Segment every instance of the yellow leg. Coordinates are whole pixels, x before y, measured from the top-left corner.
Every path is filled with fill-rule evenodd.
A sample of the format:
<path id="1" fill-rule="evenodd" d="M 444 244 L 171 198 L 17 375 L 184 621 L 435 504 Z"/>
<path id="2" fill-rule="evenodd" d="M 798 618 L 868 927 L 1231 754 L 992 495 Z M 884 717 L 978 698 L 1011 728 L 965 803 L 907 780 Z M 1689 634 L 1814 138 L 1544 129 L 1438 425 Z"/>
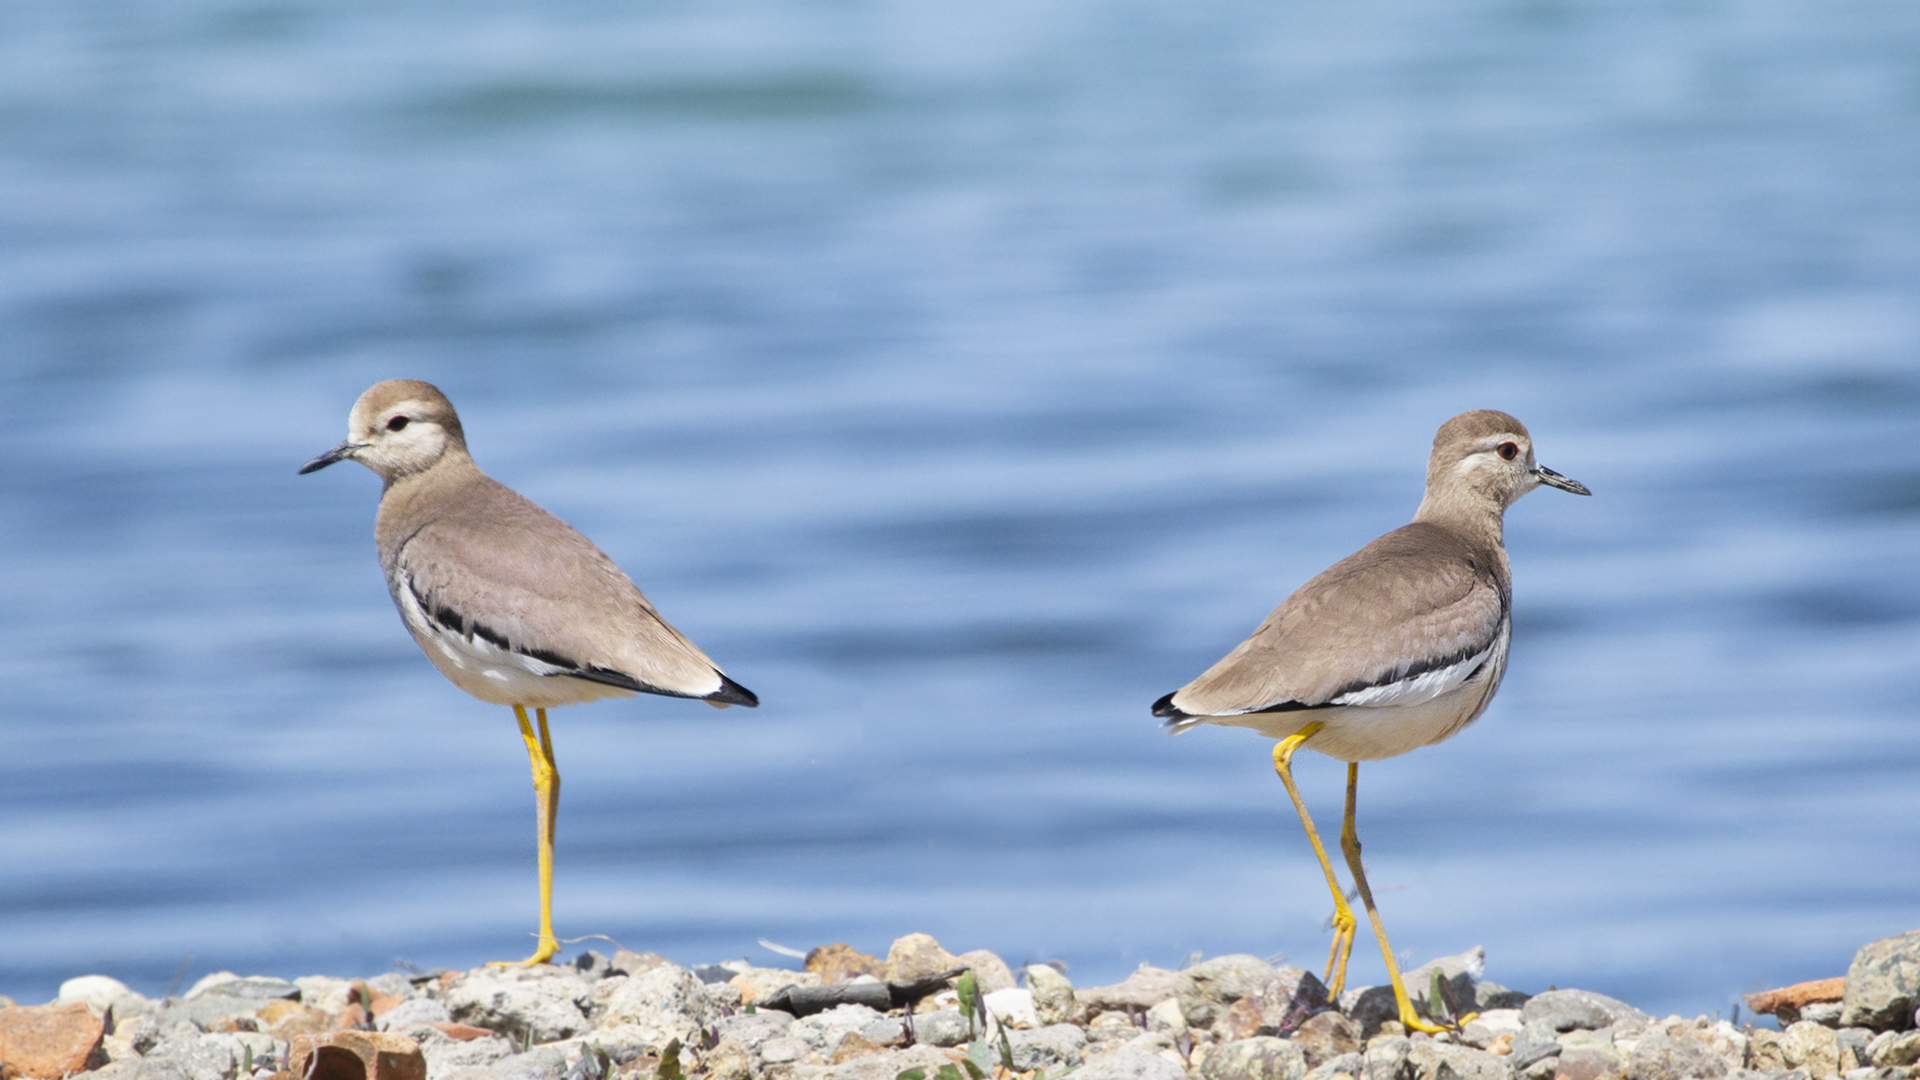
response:
<path id="1" fill-rule="evenodd" d="M 1276 744 L 1273 754 L 1275 770 L 1286 787 L 1313 849 L 1325 874 L 1335 905 L 1333 921 L 1335 936 L 1329 954 L 1326 979 L 1331 997 L 1337 998 L 1344 984 L 1347 957 L 1351 950 L 1356 922 L 1318 836 L 1307 808 L 1291 776 L 1291 760 L 1294 753 L 1305 741 L 1324 727 L 1324 722 L 1315 722 Z"/>
<path id="2" fill-rule="evenodd" d="M 529 754 L 536 797 L 540 902 L 540 928 L 537 947 L 534 953 L 521 962 L 495 962 L 488 966 L 531 966 L 547 962 L 557 953 L 558 947 L 551 921 L 551 894 L 555 822 L 560 791 L 560 778 L 553 752 L 545 708 L 536 709 L 538 724 L 537 736 L 523 706 L 515 704 L 513 708 Z"/>
<path id="3" fill-rule="evenodd" d="M 1400 1022 L 1410 1031 L 1437 1033 L 1448 1029 L 1423 1019 L 1416 1014 L 1404 986 L 1401 974 L 1370 891 L 1361 860 L 1361 847 L 1355 826 L 1358 762 L 1351 762 L 1349 766 L 1347 793 L 1341 841 L 1342 848 L 1379 943 L 1398 1008 Z"/>

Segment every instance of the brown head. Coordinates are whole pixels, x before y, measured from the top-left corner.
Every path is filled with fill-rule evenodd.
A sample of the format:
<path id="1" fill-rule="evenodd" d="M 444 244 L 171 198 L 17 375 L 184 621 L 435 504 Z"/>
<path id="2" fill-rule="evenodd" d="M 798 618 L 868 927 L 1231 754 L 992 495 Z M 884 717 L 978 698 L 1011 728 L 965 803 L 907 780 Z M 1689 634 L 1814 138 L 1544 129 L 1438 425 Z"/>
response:
<path id="1" fill-rule="evenodd" d="M 1537 463 L 1530 435 L 1520 420 L 1497 410 L 1475 410 L 1456 415 L 1441 426 L 1435 436 L 1427 474 L 1427 491 L 1414 520 L 1492 518 L 1497 533 L 1499 516 L 1520 497 L 1543 483 L 1579 495 L 1592 494 L 1585 486 Z"/>
<path id="2" fill-rule="evenodd" d="M 355 460 L 381 476 L 388 483 L 427 470 L 449 455 L 468 456 L 462 426 L 450 401 L 434 385 L 418 380 L 397 379 L 380 382 L 362 394 L 350 412 L 348 438 L 340 444 L 302 466 L 300 474 L 313 472 L 341 460 Z"/>

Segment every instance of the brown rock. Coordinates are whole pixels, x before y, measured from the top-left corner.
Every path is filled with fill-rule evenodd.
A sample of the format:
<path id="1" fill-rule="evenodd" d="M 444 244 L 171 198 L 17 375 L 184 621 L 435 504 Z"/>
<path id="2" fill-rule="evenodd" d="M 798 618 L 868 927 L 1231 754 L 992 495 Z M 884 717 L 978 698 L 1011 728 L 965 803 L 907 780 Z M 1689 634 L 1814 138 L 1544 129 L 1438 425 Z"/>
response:
<path id="1" fill-rule="evenodd" d="M 853 1058 L 863 1056 L 877 1051 L 883 1048 L 857 1032 L 848 1032 L 832 1052 L 828 1064 L 833 1065 L 841 1064 Z"/>
<path id="2" fill-rule="evenodd" d="M 407 1000 L 406 998 L 386 993 L 367 985 L 358 979 L 349 984 L 350 1001 L 370 1010 L 372 1016 L 377 1018 Z"/>
<path id="3" fill-rule="evenodd" d="M 1761 1072 L 1776 1072 L 1787 1071 L 1782 1033 L 1758 1028 L 1748 1033 L 1748 1046 L 1744 1068 Z"/>
<path id="4" fill-rule="evenodd" d="M 1176 997 L 1182 978 L 1180 972 L 1143 965 L 1118 984 L 1103 987 L 1075 988 L 1075 999 L 1082 1014 L 1091 1017 L 1107 1011 L 1141 1011 Z"/>
<path id="5" fill-rule="evenodd" d="M 974 972 L 977 986 L 983 994 L 1016 987 L 1015 978 L 1009 966 L 996 954 L 989 950 L 981 949 L 964 953 L 955 958 L 957 965 L 965 965 Z"/>
<path id="6" fill-rule="evenodd" d="M 1328 1004 L 1326 989 L 1316 976 L 1299 968 L 1281 967 L 1249 986 L 1235 987 L 1244 994 L 1216 1016 L 1214 1032 L 1222 1042 L 1230 1042 L 1262 1035 L 1273 1035 L 1292 1030 L 1303 1021 L 1311 1010 Z M 1189 1001 L 1185 996 L 1180 1001 L 1184 1011 L 1189 1007 Z M 1188 1010 L 1187 1020 L 1193 1021 L 1195 1013 Z M 1353 1034 L 1356 1045 L 1359 1033 L 1356 1029 Z"/>
<path id="7" fill-rule="evenodd" d="M 805 969 L 818 975 L 823 985 L 836 985 L 847 982 L 861 975 L 868 975 L 878 978 L 886 978 L 887 964 L 876 957 L 863 953 L 843 942 L 813 948 L 806 956 Z"/>
<path id="8" fill-rule="evenodd" d="M 1840 1045 L 1835 1030 L 1806 1020 L 1790 1024 L 1780 1035 L 1782 1055 L 1786 1069 L 1803 1069 L 1815 1080 L 1839 1075 L 1842 1071 Z"/>
<path id="9" fill-rule="evenodd" d="M 101 1047 L 106 1024 L 81 1001 L 64 1005 L 14 1006 L 0 1010 L 0 1076 L 7 1078 L 57 1078 L 72 1073 L 80 1073 L 105 1063 Z"/>
<path id="10" fill-rule="evenodd" d="M 457 1022 L 442 1022 L 429 1025 L 452 1039 L 463 1042 L 493 1035 L 494 1033 L 488 1029 Z"/>
<path id="11" fill-rule="evenodd" d="M 1840 1001 L 1844 996 L 1846 980 L 1844 976 L 1798 983 L 1787 987 L 1746 995 L 1744 1001 L 1754 1013 L 1779 1015 L 1787 1009 L 1786 1020 L 1789 1024 L 1798 1019 L 1799 1010 L 1807 1004 Z"/>
<path id="12" fill-rule="evenodd" d="M 287 1070 L 275 1077 L 307 1080 L 427 1080 L 426 1062 L 414 1040 L 396 1034 L 376 1032 L 341 1031 L 327 1034 L 297 1036 L 291 1043 Z"/>
<path id="13" fill-rule="evenodd" d="M 292 1000 L 277 1000 L 264 1005 L 255 1018 L 261 1028 L 290 1041 L 293 1036 L 303 1034 L 320 1034 L 332 1028 L 331 1018 L 322 1010 Z"/>
<path id="14" fill-rule="evenodd" d="M 1339 1012 L 1329 1010 L 1314 1015 L 1301 1022 L 1292 1038 L 1304 1051 L 1309 1069 L 1313 1068 L 1325 1061 L 1342 1054 L 1360 1052 L 1359 1026 Z"/>
<path id="15" fill-rule="evenodd" d="M 218 1033 L 259 1032 L 260 1024 L 254 1017 L 240 1016 L 225 1016 L 217 1018 L 204 1027 L 207 1032 Z"/>
<path id="16" fill-rule="evenodd" d="M 893 942 L 888 954 L 886 976 L 887 980 L 908 980 L 928 976 L 959 966 L 957 958 L 942 948 L 936 939 L 924 933 L 914 933 L 902 937 Z"/>
<path id="17" fill-rule="evenodd" d="M 363 1030 L 371 1028 L 371 1021 L 367 1012 L 359 1002 L 352 1002 L 332 1021 L 332 1030 Z"/>

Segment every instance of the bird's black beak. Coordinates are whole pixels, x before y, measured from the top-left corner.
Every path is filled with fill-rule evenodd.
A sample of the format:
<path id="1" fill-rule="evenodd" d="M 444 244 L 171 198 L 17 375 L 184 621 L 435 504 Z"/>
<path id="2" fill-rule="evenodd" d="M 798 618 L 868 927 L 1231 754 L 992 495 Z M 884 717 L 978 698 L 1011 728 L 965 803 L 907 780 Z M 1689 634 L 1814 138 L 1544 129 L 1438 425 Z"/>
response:
<path id="1" fill-rule="evenodd" d="M 369 444 L 356 444 L 349 441 L 343 442 L 324 453 L 308 461 L 298 470 L 298 474 L 303 475 L 320 470 L 339 461 L 351 458 L 360 449 Z"/>
<path id="2" fill-rule="evenodd" d="M 1541 465 L 1536 464 L 1531 470 L 1541 483 L 1578 495 L 1591 496 L 1591 492 L 1585 485 Z M 310 467 L 319 467 L 317 464 Z"/>

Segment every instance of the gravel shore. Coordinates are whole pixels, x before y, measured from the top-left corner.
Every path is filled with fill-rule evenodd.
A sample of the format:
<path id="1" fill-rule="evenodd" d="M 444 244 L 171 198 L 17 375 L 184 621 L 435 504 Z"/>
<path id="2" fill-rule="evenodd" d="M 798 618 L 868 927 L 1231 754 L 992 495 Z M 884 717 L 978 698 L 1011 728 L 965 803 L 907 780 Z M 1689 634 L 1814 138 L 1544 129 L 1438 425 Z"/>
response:
<path id="1" fill-rule="evenodd" d="M 1405 1034 L 1388 987 L 1350 989 L 1332 1002 L 1315 974 L 1246 955 L 1215 956 L 1178 971 L 1143 966 L 1117 985 L 1078 988 L 1052 966 L 1014 971 L 990 951 L 952 954 L 924 933 L 899 938 L 883 959 L 837 944 L 812 950 L 804 970 L 756 968 L 743 961 L 687 969 L 652 954 L 584 952 L 567 964 L 343 978 L 209 975 L 179 997 L 151 1000 L 102 975 L 69 979 L 54 1003 L 0 1007 L 0 1080 L 84 1075 L 101 1080 L 997 1080 L 1185 1080 L 1727 1080 L 1920 1079 L 1920 930 L 1863 946 L 1845 976 L 1749 996 L 1750 1006 L 1778 1017 L 1782 1031 L 1702 1017 L 1654 1018 L 1621 1001 L 1574 988 L 1528 995 L 1485 980 L 1481 949 L 1437 960 L 1405 976 L 1417 1008 L 1453 1029 L 1438 1035 Z"/>

